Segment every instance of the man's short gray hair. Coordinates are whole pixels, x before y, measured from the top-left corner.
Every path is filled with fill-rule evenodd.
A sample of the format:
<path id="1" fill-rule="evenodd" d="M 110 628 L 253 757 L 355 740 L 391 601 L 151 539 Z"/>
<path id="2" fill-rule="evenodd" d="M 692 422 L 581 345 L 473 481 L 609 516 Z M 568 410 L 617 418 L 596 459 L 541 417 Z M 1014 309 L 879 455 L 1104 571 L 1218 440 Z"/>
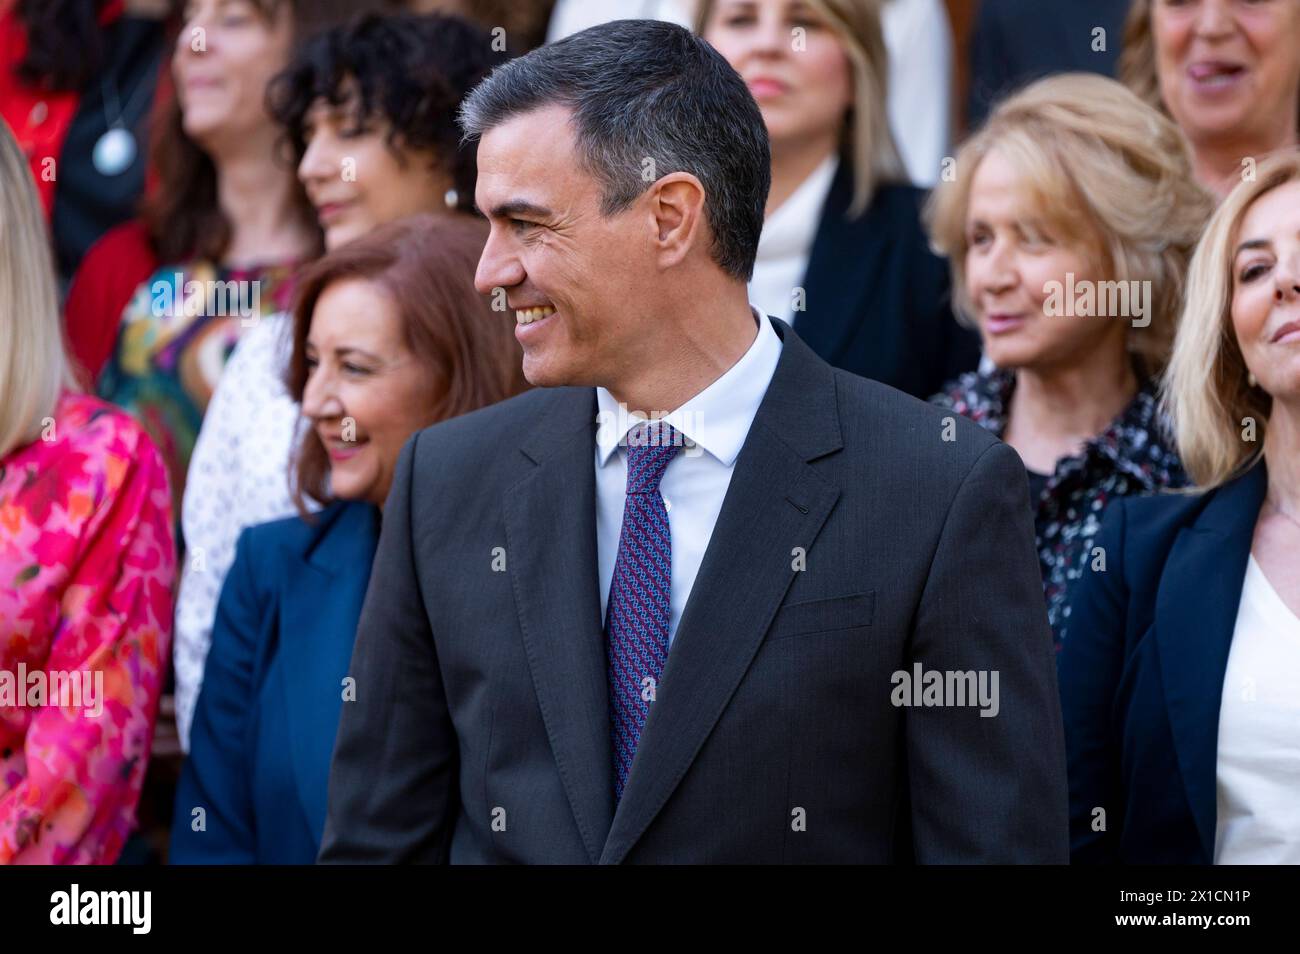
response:
<path id="1" fill-rule="evenodd" d="M 687 172 L 701 181 L 705 194 L 705 215 L 713 234 L 712 258 L 729 274 L 748 282 L 753 268 L 770 182 L 770 147 L 762 115 L 742 79 L 715 49 L 680 26 L 652 20 L 620 20 L 593 27 L 497 67 L 464 101 L 459 117 L 466 139 L 476 139 L 513 116 L 554 104 L 571 109 L 579 161 L 602 186 L 602 214 L 609 216 L 626 208 L 658 178 L 673 172 Z"/>

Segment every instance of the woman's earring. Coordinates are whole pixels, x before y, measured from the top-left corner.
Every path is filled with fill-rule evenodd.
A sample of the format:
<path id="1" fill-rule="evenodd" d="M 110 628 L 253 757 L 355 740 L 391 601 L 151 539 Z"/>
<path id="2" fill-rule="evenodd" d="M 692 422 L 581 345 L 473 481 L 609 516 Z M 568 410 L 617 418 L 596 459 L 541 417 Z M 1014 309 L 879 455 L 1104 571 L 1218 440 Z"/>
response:
<path id="1" fill-rule="evenodd" d="M 459 205 L 459 196 L 458 191 L 454 188 L 449 188 L 444 195 L 444 201 L 448 209 L 456 209 Z"/>
<path id="2" fill-rule="evenodd" d="M 1248 383 L 1249 387 L 1254 388 L 1258 386 L 1258 381 L 1255 374 L 1252 372 L 1248 372 Z"/>

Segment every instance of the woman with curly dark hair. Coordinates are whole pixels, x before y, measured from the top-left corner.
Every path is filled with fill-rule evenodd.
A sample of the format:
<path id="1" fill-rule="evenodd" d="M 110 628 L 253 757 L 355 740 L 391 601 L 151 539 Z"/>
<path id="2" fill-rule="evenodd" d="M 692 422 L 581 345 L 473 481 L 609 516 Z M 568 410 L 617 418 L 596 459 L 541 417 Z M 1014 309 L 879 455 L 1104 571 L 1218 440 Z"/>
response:
<path id="1" fill-rule="evenodd" d="M 476 149 L 462 146 L 455 116 L 462 96 L 506 56 L 493 48 L 502 46 L 481 30 L 456 16 L 366 16 L 347 26 L 327 32 L 305 47 L 293 65 L 276 79 L 269 92 L 272 112 L 284 127 L 298 165 L 298 174 L 314 207 L 330 250 L 393 218 L 422 212 L 473 211 Z"/>
<path id="2" fill-rule="evenodd" d="M 471 219 L 476 171 L 474 148 L 462 148 L 455 114 L 464 95 L 506 56 L 493 36 L 461 19 L 444 15 L 365 17 L 323 33 L 302 48 L 290 67 L 270 85 L 270 108 L 286 129 L 287 143 L 298 162 L 298 174 L 317 213 L 327 248 L 332 252 L 384 223 L 419 213 Z M 290 350 L 288 315 L 266 317 L 243 337 L 225 369 L 196 442 L 182 508 L 185 543 L 203 559 L 186 561 L 178 603 L 175 663 L 177 724 L 186 750 L 221 586 L 235 555 L 235 545 L 242 528 L 295 513 L 290 461 L 299 419 L 298 406 L 283 384 Z"/>

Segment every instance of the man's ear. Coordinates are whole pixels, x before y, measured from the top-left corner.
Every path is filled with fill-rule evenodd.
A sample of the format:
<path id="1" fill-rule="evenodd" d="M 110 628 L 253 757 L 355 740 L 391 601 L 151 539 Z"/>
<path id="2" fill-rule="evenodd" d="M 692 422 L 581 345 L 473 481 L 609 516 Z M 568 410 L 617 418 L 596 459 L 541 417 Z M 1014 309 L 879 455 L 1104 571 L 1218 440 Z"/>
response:
<path id="1" fill-rule="evenodd" d="M 682 262 L 699 241 L 705 240 L 708 232 L 704 214 L 705 191 L 697 177 L 685 172 L 674 172 L 661 177 L 650 189 L 650 210 L 654 231 L 653 241 L 658 254 L 658 263 L 661 268 L 670 268 Z"/>

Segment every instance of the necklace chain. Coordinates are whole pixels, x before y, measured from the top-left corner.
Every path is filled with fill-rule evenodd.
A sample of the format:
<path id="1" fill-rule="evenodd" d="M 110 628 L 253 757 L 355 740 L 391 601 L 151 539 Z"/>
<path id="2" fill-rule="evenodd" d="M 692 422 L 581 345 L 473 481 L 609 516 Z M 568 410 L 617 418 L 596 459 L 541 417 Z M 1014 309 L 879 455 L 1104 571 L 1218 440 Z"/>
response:
<path id="1" fill-rule="evenodd" d="M 143 98 L 141 94 L 147 94 L 151 86 L 147 73 L 143 76 L 124 108 L 121 104 L 116 78 L 106 73 L 101 80 L 101 91 L 104 104 L 106 126 L 110 129 L 127 126 L 126 118 L 127 114 L 133 112 Z M 110 118 L 110 87 L 111 93 L 112 111 L 116 113 L 115 118 Z"/>

